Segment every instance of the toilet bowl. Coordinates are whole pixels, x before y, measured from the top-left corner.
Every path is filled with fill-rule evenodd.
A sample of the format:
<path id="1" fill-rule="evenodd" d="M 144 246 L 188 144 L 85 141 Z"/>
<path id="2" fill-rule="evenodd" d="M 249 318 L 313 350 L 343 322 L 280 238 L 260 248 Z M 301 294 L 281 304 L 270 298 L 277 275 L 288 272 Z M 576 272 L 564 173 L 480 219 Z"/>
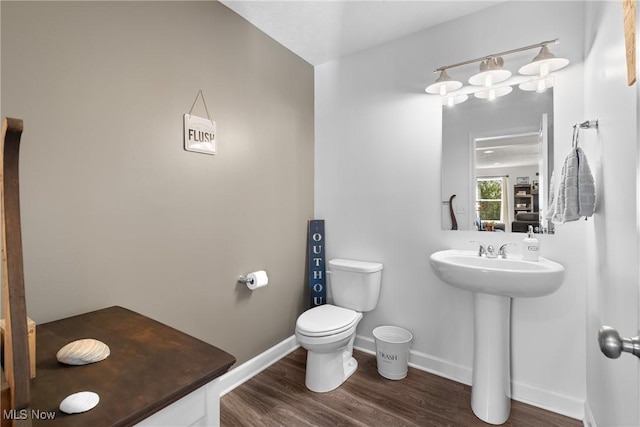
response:
<path id="1" fill-rule="evenodd" d="M 358 364 L 353 357 L 353 347 L 357 325 L 363 317 L 363 312 L 369 311 L 377 306 L 381 278 L 382 264 L 358 261 L 336 259 L 329 261 L 331 276 L 330 284 L 333 295 L 334 304 L 326 304 L 309 309 L 299 316 L 296 323 L 295 335 L 300 345 L 307 350 L 305 384 L 308 389 L 315 392 L 326 392 L 336 389 L 356 371 Z"/>
<path id="2" fill-rule="evenodd" d="M 362 318 L 362 313 L 328 304 L 325 304 L 309 310 L 302 314 L 297 321 L 295 334 L 299 344 L 308 351 L 307 358 L 305 381 L 307 388 L 315 392 L 327 392 L 335 389 L 357 370 L 357 362 L 352 356 L 355 334 L 357 325 Z"/>

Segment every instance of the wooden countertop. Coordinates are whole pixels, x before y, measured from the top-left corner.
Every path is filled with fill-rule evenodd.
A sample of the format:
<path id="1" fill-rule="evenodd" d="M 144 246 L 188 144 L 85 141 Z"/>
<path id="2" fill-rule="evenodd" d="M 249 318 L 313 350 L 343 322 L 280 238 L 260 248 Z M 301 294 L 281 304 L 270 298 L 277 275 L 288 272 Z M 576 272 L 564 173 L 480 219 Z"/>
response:
<path id="1" fill-rule="evenodd" d="M 125 426 L 137 423 L 170 404 L 223 374 L 235 363 L 235 358 L 226 352 L 177 330 L 122 307 L 116 306 L 36 326 L 37 358 L 36 378 L 31 380 L 31 410 L 46 413 L 56 412 L 53 420 L 32 420 L 34 425 L 52 426 Z M 70 366 L 59 363 L 56 359 L 56 354 L 60 348 L 73 340 L 91 338 L 102 341 L 110 347 L 111 356 L 100 362 L 82 366 Z M 66 396 L 80 391 L 93 391 L 100 395 L 100 402 L 96 407 L 85 413 L 70 415 L 58 411 L 59 404 Z"/>

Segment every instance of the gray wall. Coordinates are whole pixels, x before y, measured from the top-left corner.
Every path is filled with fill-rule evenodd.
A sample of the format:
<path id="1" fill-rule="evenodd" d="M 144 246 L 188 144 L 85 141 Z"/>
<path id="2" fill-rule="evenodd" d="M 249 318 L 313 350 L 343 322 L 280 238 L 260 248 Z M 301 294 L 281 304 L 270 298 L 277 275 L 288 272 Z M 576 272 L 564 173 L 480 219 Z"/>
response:
<path id="1" fill-rule="evenodd" d="M 233 353 L 241 363 L 293 334 L 296 316 L 307 307 L 304 290 L 306 223 L 313 215 L 313 68 L 217 2 L 2 2 L 2 115 L 25 119 L 21 159 L 21 192 L 26 288 L 29 316 L 39 323 L 113 305 L 122 305 L 180 329 Z M 188 112 L 200 88 L 218 128 L 218 153 L 215 157 L 183 151 L 182 115 Z M 237 275 L 264 268 L 270 275 L 270 286 L 251 292 L 236 283 Z M 193 114 L 206 117 L 203 105 L 199 101 Z"/>

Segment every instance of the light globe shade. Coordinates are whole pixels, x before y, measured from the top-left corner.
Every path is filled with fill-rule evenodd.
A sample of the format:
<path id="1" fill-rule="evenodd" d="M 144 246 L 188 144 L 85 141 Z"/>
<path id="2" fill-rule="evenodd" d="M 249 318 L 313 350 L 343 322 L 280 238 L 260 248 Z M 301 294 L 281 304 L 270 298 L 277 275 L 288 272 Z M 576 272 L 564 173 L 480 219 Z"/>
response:
<path id="1" fill-rule="evenodd" d="M 535 91 L 541 93 L 554 86 L 554 81 L 553 77 L 547 77 L 543 78 L 535 79 L 521 83 L 519 86 L 520 89 L 526 91 Z"/>
<path id="2" fill-rule="evenodd" d="M 510 86 L 500 86 L 502 87 L 490 88 L 486 89 L 475 92 L 474 96 L 481 99 L 494 100 L 499 97 L 504 96 L 512 92 L 513 88 Z"/>
<path id="3" fill-rule="evenodd" d="M 511 77 L 512 73 L 508 70 L 503 69 L 503 59 L 499 57 L 492 58 L 488 58 L 482 61 L 480 65 L 480 72 L 474 75 L 469 78 L 469 84 L 476 86 L 482 86 L 489 87 L 507 80 Z"/>
<path id="4" fill-rule="evenodd" d="M 432 84 L 425 89 L 426 92 L 432 94 L 437 94 L 443 96 L 462 87 L 462 82 L 452 80 L 446 72 L 446 70 L 442 70 L 439 76 L 436 80 L 436 82 Z"/>
<path id="5" fill-rule="evenodd" d="M 507 70 L 502 69 L 500 70 L 494 70 L 482 72 L 476 74 L 470 77 L 469 82 L 471 85 L 478 86 L 483 86 L 488 87 L 505 81 L 511 77 L 512 73 Z"/>
<path id="6" fill-rule="evenodd" d="M 519 69 L 519 73 L 523 75 L 538 75 L 545 78 L 550 72 L 556 71 L 565 67 L 569 64 L 569 60 L 565 58 L 559 58 L 549 51 L 548 47 L 545 44 L 541 49 L 537 56 L 532 61 L 532 62 L 523 66 Z"/>
<path id="7" fill-rule="evenodd" d="M 462 94 L 456 95 L 457 94 L 453 94 L 445 97 L 442 97 L 442 105 L 449 107 L 452 107 L 458 104 L 465 102 L 470 97 L 466 94 Z"/>

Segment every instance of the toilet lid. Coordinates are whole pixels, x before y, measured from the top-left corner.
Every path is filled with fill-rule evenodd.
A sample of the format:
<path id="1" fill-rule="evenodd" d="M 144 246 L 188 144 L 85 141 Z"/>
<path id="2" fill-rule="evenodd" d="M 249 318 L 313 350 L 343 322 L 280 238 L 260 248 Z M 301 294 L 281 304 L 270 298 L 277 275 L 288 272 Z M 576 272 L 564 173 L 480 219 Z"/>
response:
<path id="1" fill-rule="evenodd" d="M 311 336 L 320 336 L 333 335 L 345 331 L 354 325 L 358 319 L 358 313 L 352 310 L 328 304 L 325 304 L 308 310 L 298 317 L 296 325 L 297 330 L 304 335 Z"/>

